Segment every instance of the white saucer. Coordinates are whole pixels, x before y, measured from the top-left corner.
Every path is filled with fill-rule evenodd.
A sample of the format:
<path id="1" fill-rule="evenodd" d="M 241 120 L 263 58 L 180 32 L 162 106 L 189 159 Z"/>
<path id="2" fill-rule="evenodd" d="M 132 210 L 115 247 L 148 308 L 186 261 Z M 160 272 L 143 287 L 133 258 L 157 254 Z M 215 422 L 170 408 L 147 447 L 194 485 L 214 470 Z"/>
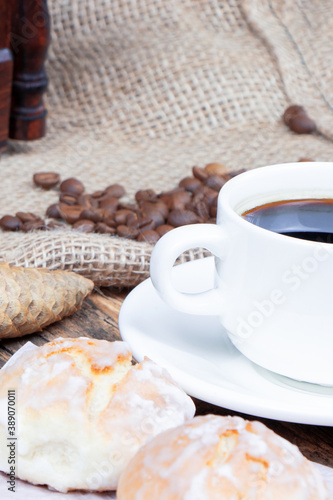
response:
<path id="1" fill-rule="evenodd" d="M 136 287 L 126 298 L 121 309 L 119 319 L 119 327 L 122 338 L 129 344 L 136 359 L 140 361 L 147 356 L 167 369 L 172 376 L 188 394 L 204 401 L 229 409 L 257 416 L 300 423 L 333 426 L 333 388 L 298 382 L 275 374 L 257 366 L 246 358 L 232 345 L 218 320 L 215 316 L 206 317 L 186 314 L 173 310 L 162 301 L 149 279 Z M 214 268 L 213 258 L 209 257 L 177 266 L 173 270 L 174 285 L 182 291 L 197 292 L 212 288 Z"/>

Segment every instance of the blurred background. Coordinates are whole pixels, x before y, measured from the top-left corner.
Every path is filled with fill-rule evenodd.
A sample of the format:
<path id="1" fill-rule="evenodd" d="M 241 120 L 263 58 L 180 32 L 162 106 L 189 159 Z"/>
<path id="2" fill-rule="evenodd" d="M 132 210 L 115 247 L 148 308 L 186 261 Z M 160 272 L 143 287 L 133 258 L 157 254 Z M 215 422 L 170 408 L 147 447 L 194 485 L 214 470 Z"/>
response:
<path id="1" fill-rule="evenodd" d="M 191 166 L 217 162 L 224 164 L 228 170 L 249 169 L 270 164 L 298 161 L 302 156 L 318 161 L 332 161 L 333 115 L 333 3 L 328 0 L 48 0 L 51 29 L 51 40 L 45 66 L 49 81 L 45 99 L 47 111 L 47 135 L 35 142 L 9 141 L 7 151 L 0 156 L 0 212 L 14 212 L 23 206 L 24 210 L 42 214 L 54 198 L 54 192 L 33 189 L 32 174 L 38 171 L 54 171 L 65 177 L 79 177 L 91 192 L 116 182 L 125 185 L 129 201 L 138 189 L 152 188 L 161 191 L 173 188 L 185 175 L 191 175 Z M 284 111 L 291 104 L 303 105 L 317 124 L 317 131 L 311 135 L 297 134 L 288 129 L 281 118 Z M 12 43 L 25 47 L 34 43 L 34 28 L 40 29 L 46 17 L 46 1 L 34 0 L 34 15 L 25 26 L 26 41 L 17 38 L 17 33 L 12 32 Z"/>

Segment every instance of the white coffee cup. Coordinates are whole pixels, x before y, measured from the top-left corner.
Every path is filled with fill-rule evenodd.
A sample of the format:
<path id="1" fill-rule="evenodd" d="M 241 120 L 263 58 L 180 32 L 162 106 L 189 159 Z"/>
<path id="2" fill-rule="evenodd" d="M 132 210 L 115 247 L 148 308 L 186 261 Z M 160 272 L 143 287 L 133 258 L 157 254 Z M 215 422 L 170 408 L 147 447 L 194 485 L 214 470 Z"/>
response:
<path id="1" fill-rule="evenodd" d="M 180 227 L 169 232 L 158 241 L 152 254 L 150 267 L 152 283 L 164 301 L 174 308 L 191 314 L 219 315 L 221 322 L 233 344 L 248 358 L 264 368 L 297 380 L 326 385 L 333 385 L 333 244 L 300 239 L 276 233 L 250 223 L 241 216 L 244 212 L 264 204 L 284 200 L 333 198 L 333 163 L 301 162 L 258 168 L 239 175 L 226 183 L 219 193 L 217 224 L 199 224 Z M 175 289 L 172 283 L 171 272 L 174 262 L 182 252 L 197 247 L 208 248 L 215 256 L 215 288 L 199 294 L 185 294 Z"/>

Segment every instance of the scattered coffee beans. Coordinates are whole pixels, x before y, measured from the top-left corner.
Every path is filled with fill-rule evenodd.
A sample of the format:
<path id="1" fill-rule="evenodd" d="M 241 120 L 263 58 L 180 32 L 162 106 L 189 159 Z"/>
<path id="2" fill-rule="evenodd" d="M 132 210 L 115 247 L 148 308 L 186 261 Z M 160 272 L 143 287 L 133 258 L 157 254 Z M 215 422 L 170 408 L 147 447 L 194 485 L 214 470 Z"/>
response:
<path id="1" fill-rule="evenodd" d="M 59 220 L 47 222 L 33 213 L 18 212 L 16 216 L 6 215 L 0 220 L 0 225 L 4 230 L 11 231 L 51 230 L 62 226 L 66 223 L 71 224 L 75 230 L 87 233 L 95 232 L 103 234 L 116 235 L 120 237 L 155 244 L 161 236 L 176 227 L 188 224 L 201 223 L 214 223 L 216 219 L 217 199 L 219 190 L 228 179 L 244 171 L 229 173 L 223 165 L 216 163 L 212 163 L 203 168 L 195 166 L 192 170 L 192 175 L 181 180 L 176 188 L 158 194 L 153 189 L 137 190 L 135 197 L 136 203 L 124 203 L 120 200 L 126 193 L 125 188 L 118 184 L 113 184 L 103 189 L 89 194 L 85 193 L 85 186 L 78 179 L 70 178 L 63 181 L 60 185 L 59 201 L 49 206 L 46 211 L 47 218 Z M 34 184 L 48 189 L 60 181 L 58 174 L 50 173 L 38 173 L 34 175 Z"/>

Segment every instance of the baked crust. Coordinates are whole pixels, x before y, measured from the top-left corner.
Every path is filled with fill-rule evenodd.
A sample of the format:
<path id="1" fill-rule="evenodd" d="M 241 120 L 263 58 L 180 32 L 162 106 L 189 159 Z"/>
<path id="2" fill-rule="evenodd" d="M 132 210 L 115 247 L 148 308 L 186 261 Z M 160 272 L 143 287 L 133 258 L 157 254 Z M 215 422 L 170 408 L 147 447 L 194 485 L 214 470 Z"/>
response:
<path id="1" fill-rule="evenodd" d="M 328 493 L 319 472 L 312 463 L 301 454 L 298 448 L 276 434 L 260 422 L 251 422 L 238 417 L 225 417 L 209 415 L 195 418 L 191 422 L 161 434 L 142 447 L 130 462 L 121 476 L 117 493 L 118 500 L 196 500 L 201 499 L 220 500 L 329 500 Z"/>
<path id="2" fill-rule="evenodd" d="M 16 389 L 17 447 L 17 467 L 18 477 L 35 484 L 45 484 L 64 493 L 72 489 L 102 491 L 116 488 L 120 473 L 141 445 L 160 432 L 183 423 L 193 417 L 195 409 L 193 402 L 171 378 L 167 372 L 148 359 L 139 364 L 132 365 L 132 355 L 126 343 L 83 338 L 73 339 L 60 339 L 25 352 L 4 367 L 0 372 L 0 471 L 9 472 L 7 447 L 7 390 Z"/>

